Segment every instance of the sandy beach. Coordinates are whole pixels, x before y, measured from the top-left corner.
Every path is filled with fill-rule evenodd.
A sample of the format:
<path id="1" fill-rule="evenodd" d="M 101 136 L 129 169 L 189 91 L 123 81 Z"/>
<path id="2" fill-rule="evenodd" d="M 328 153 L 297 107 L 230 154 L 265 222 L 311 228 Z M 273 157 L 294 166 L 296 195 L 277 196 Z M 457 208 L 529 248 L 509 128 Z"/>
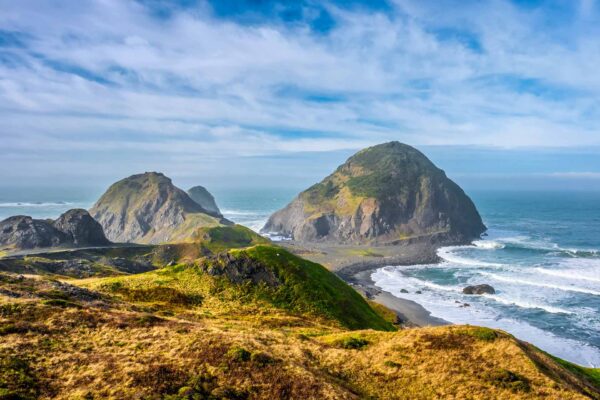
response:
<path id="1" fill-rule="evenodd" d="M 388 292 L 382 290 L 375 286 L 371 278 L 371 274 L 382 265 L 372 266 L 361 265 L 348 267 L 336 272 L 339 276 L 369 299 L 383 305 L 396 312 L 404 325 L 409 326 L 434 326 L 450 324 L 450 323 L 442 319 L 434 317 L 421 305 L 413 301 L 399 298 Z"/>

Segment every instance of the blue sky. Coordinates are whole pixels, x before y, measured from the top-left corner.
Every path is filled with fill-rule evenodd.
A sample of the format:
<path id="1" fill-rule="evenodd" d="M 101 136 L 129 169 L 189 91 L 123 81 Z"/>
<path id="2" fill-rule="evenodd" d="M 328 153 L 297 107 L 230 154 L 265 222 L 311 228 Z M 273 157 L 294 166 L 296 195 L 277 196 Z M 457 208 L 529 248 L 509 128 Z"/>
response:
<path id="1" fill-rule="evenodd" d="M 96 0 L 66 1 L 0 0 L 0 185 L 25 185 L 43 182 L 105 184 L 128 174 L 157 169 L 179 180 L 213 185 L 306 184 L 318 180 L 358 148 L 396 139 L 420 148 L 460 183 L 470 187 L 600 188 L 600 5 L 594 0 L 530 1 L 422 1 L 418 0 L 336 1 L 304 1 Z"/>

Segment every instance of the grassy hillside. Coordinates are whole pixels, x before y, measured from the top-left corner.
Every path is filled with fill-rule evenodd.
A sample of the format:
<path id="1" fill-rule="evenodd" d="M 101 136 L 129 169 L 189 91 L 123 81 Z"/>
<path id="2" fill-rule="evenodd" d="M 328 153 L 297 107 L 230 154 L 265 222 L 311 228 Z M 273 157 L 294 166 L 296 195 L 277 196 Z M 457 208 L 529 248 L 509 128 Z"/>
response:
<path id="1" fill-rule="evenodd" d="M 551 358 L 541 359 L 544 354 L 534 349 L 526 349 L 510 335 L 484 328 L 457 326 L 411 329 L 389 332 L 366 330 L 349 331 L 327 321 L 240 299 L 236 301 L 218 293 L 203 298 L 204 290 L 192 291 L 201 282 L 192 280 L 197 272 L 179 266 L 134 277 L 119 288 L 120 277 L 62 283 L 42 278 L 21 278 L 0 273 L 0 398 L 90 399 L 117 398 L 162 399 L 363 399 L 367 398 L 396 399 L 468 398 L 473 399 L 585 399 L 581 389 L 585 385 L 581 377 Z M 598 399 L 598 390 L 591 388 L 587 394 Z M 560 376 L 546 371 L 560 371 Z M 78 285 L 102 290 L 89 290 Z"/>
<path id="2" fill-rule="evenodd" d="M 266 244 L 240 250 L 233 250 L 218 257 L 208 257 L 190 265 L 181 264 L 142 274 L 80 281 L 85 287 L 114 296 L 123 300 L 137 303 L 151 310 L 159 307 L 173 313 L 185 312 L 201 315 L 240 317 L 269 313 L 276 315 L 284 311 L 291 316 L 310 316 L 323 323 L 353 329 L 363 329 L 394 330 L 393 326 L 373 310 L 359 294 L 322 266 L 297 257 L 283 249 Z M 244 276 L 243 267 L 249 272 Z M 235 270 L 232 277 L 231 270 L 243 266 Z"/>
<path id="3" fill-rule="evenodd" d="M 312 263 L 269 244 L 241 228 L 208 228 L 199 233 L 201 242 L 111 250 L 102 256 L 119 260 L 149 259 L 155 269 L 139 273 L 115 269 L 112 276 L 98 275 L 81 279 L 65 278 L 45 269 L 28 276 L 0 271 L 0 399 L 82 399 L 127 398 L 180 400 L 187 399 L 413 399 L 451 398 L 458 399 L 572 399 L 599 398 L 598 370 L 583 368 L 555 358 L 505 333 L 485 328 L 458 326 L 396 330 L 391 323 L 396 315 L 382 306 L 371 307 L 360 295 L 320 265 Z M 238 247 L 218 253 L 226 246 Z M 45 257 L 65 258 L 65 254 Z"/>

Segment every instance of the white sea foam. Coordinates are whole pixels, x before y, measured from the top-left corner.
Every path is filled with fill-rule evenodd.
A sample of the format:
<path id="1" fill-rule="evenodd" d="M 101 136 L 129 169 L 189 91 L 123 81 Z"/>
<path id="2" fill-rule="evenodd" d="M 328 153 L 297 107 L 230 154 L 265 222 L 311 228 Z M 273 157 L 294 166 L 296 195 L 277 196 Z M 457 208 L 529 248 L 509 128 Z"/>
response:
<path id="1" fill-rule="evenodd" d="M 575 269 L 551 269 L 538 267 L 534 270 L 545 275 L 572 280 L 577 280 L 591 282 L 600 283 L 600 264 L 595 271 L 590 271 Z"/>
<path id="2" fill-rule="evenodd" d="M 518 306 L 532 308 L 541 308 L 549 312 L 557 312 L 568 311 L 541 304 L 511 301 L 499 296 L 471 297 L 468 301 L 471 307 L 463 307 L 466 296 L 456 293 L 456 287 L 451 287 L 446 290 L 424 290 L 419 294 L 414 293 L 424 287 L 435 289 L 435 284 L 424 285 L 422 280 L 407 276 L 401 272 L 406 268 L 385 267 L 377 270 L 372 274 L 372 278 L 376 285 L 398 297 L 416 301 L 430 311 L 434 317 L 438 317 L 453 323 L 482 325 L 507 331 L 522 339 L 533 343 L 544 350 L 564 359 L 584 365 L 595 367 L 600 366 L 600 349 L 576 340 L 559 337 L 550 332 L 535 327 L 524 321 L 518 320 L 504 316 L 486 302 L 493 301 L 506 302 Z M 402 289 L 409 291 L 403 294 Z"/>
<path id="3" fill-rule="evenodd" d="M 534 309 L 540 309 L 550 313 L 557 314 L 576 314 L 573 312 L 565 309 L 544 304 L 535 303 L 523 301 L 512 299 L 507 299 L 497 295 L 484 294 L 483 296 L 503 304 L 509 305 L 513 305 L 521 308 Z"/>
<path id="4" fill-rule="evenodd" d="M 496 249 L 501 249 L 505 247 L 505 244 L 502 243 L 497 241 L 491 240 L 477 240 L 472 243 L 478 248 L 483 249 L 495 250 Z"/>
<path id="5" fill-rule="evenodd" d="M 510 277 L 505 277 L 495 274 L 487 272 L 481 271 L 480 274 L 487 276 L 498 281 L 511 283 L 515 285 L 515 283 L 524 285 L 533 286 L 564 291 L 574 292 L 594 295 L 595 296 L 600 296 L 600 291 L 574 286 L 557 285 L 552 283 L 531 281 L 518 278 L 512 276 Z"/>
<path id="6" fill-rule="evenodd" d="M 252 211 L 248 211 L 232 209 L 223 209 L 221 211 L 223 215 L 246 216 L 255 216 L 262 215 L 265 213 L 260 213 Z"/>
<path id="7" fill-rule="evenodd" d="M 444 260 L 449 263 L 458 264 L 475 267 L 503 267 L 503 264 L 486 262 L 474 259 L 465 258 L 454 254 L 455 251 L 465 249 L 470 249 L 472 246 L 449 246 L 437 249 L 437 255 Z"/>
<path id="8" fill-rule="evenodd" d="M 25 208 L 36 207 L 57 207 L 68 206 L 74 204 L 70 202 L 0 202 L 0 207 L 5 208 L 14 208 L 21 207 Z"/>

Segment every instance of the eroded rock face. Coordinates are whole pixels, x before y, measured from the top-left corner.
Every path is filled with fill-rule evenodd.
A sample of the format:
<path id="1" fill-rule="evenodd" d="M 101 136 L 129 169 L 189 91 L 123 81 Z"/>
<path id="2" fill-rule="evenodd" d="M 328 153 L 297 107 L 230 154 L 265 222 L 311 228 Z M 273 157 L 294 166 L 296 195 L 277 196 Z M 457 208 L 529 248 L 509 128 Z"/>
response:
<path id="1" fill-rule="evenodd" d="M 235 256 L 229 253 L 223 253 L 211 257 L 207 257 L 199 264 L 199 268 L 204 272 L 214 276 L 224 276 L 229 279 L 232 283 L 239 284 L 250 282 L 254 284 L 258 284 L 262 283 L 272 287 L 279 286 L 281 283 L 273 271 L 261 264 L 261 263 L 246 256 Z"/>
<path id="2" fill-rule="evenodd" d="M 214 226 L 231 223 L 220 215 L 205 209 L 189 197 L 185 192 L 173 185 L 172 180 L 158 172 L 148 172 L 143 174 L 134 175 L 117 182 L 110 187 L 101 197 L 89 212 L 102 226 L 107 237 L 113 242 L 160 243 L 184 239 L 200 226 Z"/>
<path id="3" fill-rule="evenodd" d="M 206 210 L 213 213 L 217 215 L 221 215 L 221 213 L 212 194 L 208 190 L 202 186 L 196 186 L 189 189 L 187 193 L 190 197 L 193 200 L 201 206 Z"/>
<path id="4" fill-rule="evenodd" d="M 70 242 L 76 246 L 101 246 L 110 244 L 110 242 L 105 236 L 102 227 L 86 210 L 80 209 L 72 209 L 61 215 L 53 224 L 55 228 L 67 235 Z"/>
<path id="5" fill-rule="evenodd" d="M 62 246 L 66 247 L 103 246 L 110 244 L 103 233 L 101 225 L 91 217 L 87 211 L 80 209 L 73 209 L 62 214 L 56 221 L 35 219 L 28 216 L 14 216 L 0 222 L 0 246 L 18 250 Z"/>
<path id="6" fill-rule="evenodd" d="M 485 284 L 482 284 L 478 285 L 468 286 L 463 289 L 463 294 L 474 295 L 491 294 L 495 294 L 495 290 L 491 285 Z"/>
<path id="7" fill-rule="evenodd" d="M 58 246 L 67 242 L 67 235 L 54 227 L 51 221 L 34 219 L 29 216 L 12 216 L 0 222 L 0 246 L 5 247 L 12 247 L 16 249 L 31 249 L 36 248 Z"/>
<path id="8" fill-rule="evenodd" d="M 473 203 L 463 190 L 450 179 L 418 150 L 398 142 L 391 142 L 362 150 L 350 158 L 332 174 L 319 183 L 301 193 L 289 205 L 273 214 L 262 231 L 288 236 L 299 242 L 328 242 L 342 244 L 396 244 L 406 241 L 434 241 L 440 243 L 464 243 L 480 236 L 486 229 Z"/>

